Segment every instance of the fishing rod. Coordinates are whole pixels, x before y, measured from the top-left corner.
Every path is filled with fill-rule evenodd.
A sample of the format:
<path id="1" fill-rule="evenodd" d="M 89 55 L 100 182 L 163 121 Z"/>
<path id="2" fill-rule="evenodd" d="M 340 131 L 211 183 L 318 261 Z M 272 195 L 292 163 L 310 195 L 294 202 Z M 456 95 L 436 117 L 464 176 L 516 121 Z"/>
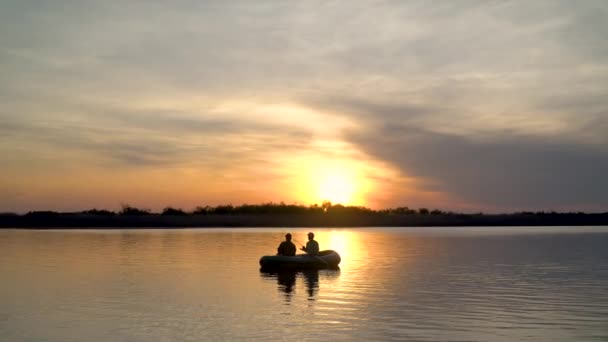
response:
<path id="1" fill-rule="evenodd" d="M 306 247 L 304 245 L 299 242 L 299 241 L 292 237 L 292 240 L 299 244 L 301 247 Z"/>
<path id="2" fill-rule="evenodd" d="M 299 249 L 306 252 L 306 248 L 305 245 L 304 245 L 297 240 L 292 237 L 293 242 L 294 241 L 302 247 Z"/>

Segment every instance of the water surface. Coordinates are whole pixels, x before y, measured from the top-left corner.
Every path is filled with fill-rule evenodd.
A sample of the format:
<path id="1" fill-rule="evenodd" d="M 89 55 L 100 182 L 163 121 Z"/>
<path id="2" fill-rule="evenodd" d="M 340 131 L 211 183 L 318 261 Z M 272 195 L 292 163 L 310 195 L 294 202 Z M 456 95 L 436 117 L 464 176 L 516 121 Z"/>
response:
<path id="1" fill-rule="evenodd" d="M 456 228 L 314 229 L 322 249 L 336 249 L 342 256 L 341 269 L 278 274 L 260 272 L 258 262 L 260 256 L 274 254 L 287 229 L 93 230 L 0 230 L 0 341 L 222 341 L 231 340 L 340 341 L 397 340 L 420 341 L 608 341 L 608 227 L 512 228 L 488 228 Z M 304 244 L 308 229 L 290 229 L 297 241 Z"/>

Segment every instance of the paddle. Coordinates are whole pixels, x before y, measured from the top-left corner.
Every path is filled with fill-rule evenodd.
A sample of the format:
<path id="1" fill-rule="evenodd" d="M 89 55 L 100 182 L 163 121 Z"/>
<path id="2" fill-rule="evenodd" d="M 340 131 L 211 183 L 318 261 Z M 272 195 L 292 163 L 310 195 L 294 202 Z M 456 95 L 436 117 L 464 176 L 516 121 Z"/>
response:
<path id="1" fill-rule="evenodd" d="M 327 266 L 329 265 L 329 263 L 319 256 L 315 256 L 315 258 L 316 258 L 322 262 Z"/>
<path id="2" fill-rule="evenodd" d="M 319 256 L 311 256 L 322 262 L 326 265 L 329 265 L 328 262 Z M 300 242 L 293 238 L 292 239 L 292 240 L 299 244 L 302 248 L 305 248 L 305 246 L 300 243 Z M 300 249 L 303 250 L 305 251 L 305 249 Z"/>

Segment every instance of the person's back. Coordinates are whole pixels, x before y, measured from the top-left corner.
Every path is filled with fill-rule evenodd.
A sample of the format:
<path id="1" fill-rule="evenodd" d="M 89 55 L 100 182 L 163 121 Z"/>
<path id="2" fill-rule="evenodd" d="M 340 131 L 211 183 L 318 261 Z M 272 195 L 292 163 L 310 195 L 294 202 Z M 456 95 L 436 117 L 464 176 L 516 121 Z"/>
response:
<path id="1" fill-rule="evenodd" d="M 285 237 L 286 239 L 285 241 L 281 242 L 277 250 L 277 255 L 290 256 L 295 256 L 296 252 L 296 247 L 291 241 L 291 234 L 287 233 Z"/>

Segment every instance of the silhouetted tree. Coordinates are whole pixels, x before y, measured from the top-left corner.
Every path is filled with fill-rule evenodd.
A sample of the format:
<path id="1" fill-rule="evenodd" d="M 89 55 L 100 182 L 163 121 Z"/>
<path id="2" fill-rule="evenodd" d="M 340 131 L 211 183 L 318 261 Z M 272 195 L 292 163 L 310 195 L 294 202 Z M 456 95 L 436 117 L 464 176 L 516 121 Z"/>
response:
<path id="1" fill-rule="evenodd" d="M 326 200 L 322 202 L 321 208 L 322 208 L 324 212 L 328 212 L 328 211 L 332 206 L 332 205 L 331 201 L 327 200 Z"/>
<path id="2" fill-rule="evenodd" d="M 308 212 L 315 213 L 322 213 L 324 212 L 324 208 L 323 208 L 316 203 L 308 207 Z"/>
<path id="3" fill-rule="evenodd" d="M 161 214 L 161 215 L 166 216 L 183 216 L 188 215 L 183 210 L 170 207 L 166 207 Z"/>
<path id="4" fill-rule="evenodd" d="M 339 214 L 343 214 L 347 212 L 346 207 L 341 204 L 336 204 L 334 205 L 329 205 L 326 210 L 327 213 L 330 214 L 336 215 Z"/>
<path id="5" fill-rule="evenodd" d="M 411 209 L 406 206 L 402 207 L 401 207 L 386 209 L 379 212 L 381 213 L 391 215 L 408 215 L 415 214 L 416 210 Z"/>
<path id="6" fill-rule="evenodd" d="M 83 211 L 82 214 L 90 215 L 107 216 L 112 216 L 116 214 L 112 211 L 104 210 L 105 209 L 100 210 L 96 209 L 88 209 L 90 210 Z"/>
<path id="7" fill-rule="evenodd" d="M 212 213 L 217 214 L 230 214 L 234 212 L 234 207 L 231 205 L 219 205 L 221 206 L 216 206 L 212 211 Z"/>
<path id="8" fill-rule="evenodd" d="M 195 215 L 205 215 L 209 213 L 212 209 L 210 206 L 197 206 L 193 211 L 192 213 Z"/>
<path id="9" fill-rule="evenodd" d="M 148 209 L 141 209 L 133 207 L 127 204 L 123 204 L 122 207 L 121 211 L 118 213 L 122 216 L 141 216 L 150 215 L 150 210 Z"/>
<path id="10" fill-rule="evenodd" d="M 57 217 L 61 215 L 59 212 L 51 211 L 31 211 L 27 213 L 26 216 L 37 217 Z"/>

